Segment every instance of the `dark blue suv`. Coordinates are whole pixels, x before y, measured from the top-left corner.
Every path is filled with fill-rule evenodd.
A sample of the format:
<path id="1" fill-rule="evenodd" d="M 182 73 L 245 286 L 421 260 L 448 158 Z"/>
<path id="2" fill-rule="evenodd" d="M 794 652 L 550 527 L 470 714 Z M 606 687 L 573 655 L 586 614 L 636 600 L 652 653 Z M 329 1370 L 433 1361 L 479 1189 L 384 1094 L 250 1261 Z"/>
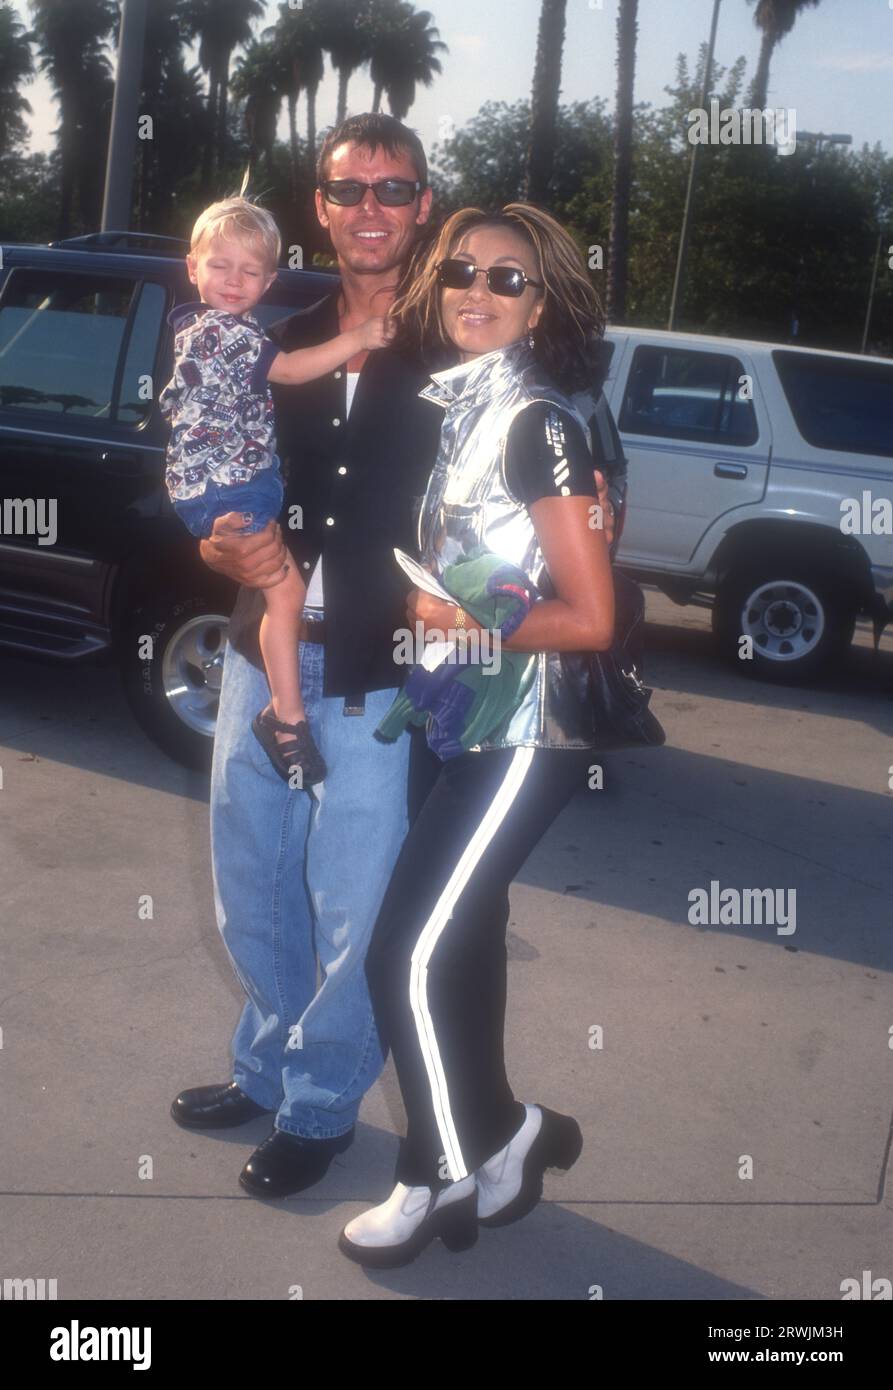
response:
<path id="1" fill-rule="evenodd" d="M 47 245 L 0 245 L 0 648 L 71 662 L 105 652 L 120 662 L 128 698 L 143 728 L 164 751 L 190 766 L 207 768 L 215 723 L 227 620 L 236 590 L 201 564 L 196 544 L 171 507 L 164 484 L 166 428 L 157 407 L 158 394 L 172 373 L 172 335 L 165 319 L 172 306 L 197 297 L 184 268 L 185 242 L 134 233 L 100 233 Z M 316 301 L 338 281 L 330 273 L 282 269 L 255 313 L 264 326 Z"/>

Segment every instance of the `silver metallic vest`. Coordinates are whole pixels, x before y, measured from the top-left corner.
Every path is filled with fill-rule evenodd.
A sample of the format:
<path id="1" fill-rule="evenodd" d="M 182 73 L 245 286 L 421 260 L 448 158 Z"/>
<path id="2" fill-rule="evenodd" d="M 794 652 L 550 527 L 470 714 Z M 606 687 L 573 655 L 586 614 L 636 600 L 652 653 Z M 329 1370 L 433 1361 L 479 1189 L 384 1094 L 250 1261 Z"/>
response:
<path id="1" fill-rule="evenodd" d="M 561 407 L 578 420 L 591 449 L 588 423 L 571 401 L 543 378 L 527 336 L 513 344 L 431 376 L 432 383 L 418 395 L 446 408 L 437 458 L 422 505 L 417 529 L 422 560 L 438 574 L 462 554 L 480 544 L 524 571 L 546 597 L 554 594 L 529 512 L 508 490 L 504 472 L 505 446 L 509 428 L 516 415 L 532 402 L 544 400 Z M 593 747 L 583 696 L 569 678 L 557 653 L 542 652 L 529 656 L 536 673 L 529 690 L 501 736 L 484 740 L 475 751 L 516 746 L 559 747 Z"/>

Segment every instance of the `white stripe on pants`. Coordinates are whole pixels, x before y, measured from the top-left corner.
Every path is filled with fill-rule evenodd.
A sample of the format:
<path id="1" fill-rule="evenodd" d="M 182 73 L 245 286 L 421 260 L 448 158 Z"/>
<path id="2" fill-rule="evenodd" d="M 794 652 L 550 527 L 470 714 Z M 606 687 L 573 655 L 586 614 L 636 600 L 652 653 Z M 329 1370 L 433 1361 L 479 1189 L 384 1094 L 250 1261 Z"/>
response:
<path id="1" fill-rule="evenodd" d="M 410 1003 L 416 1024 L 421 1052 L 430 1082 L 434 1111 L 451 1179 L 457 1182 L 469 1173 L 462 1155 L 450 1106 L 448 1088 L 427 999 L 427 975 L 429 962 L 457 902 L 482 856 L 515 799 L 530 768 L 535 750 L 531 747 L 518 747 L 503 781 L 458 862 L 422 931 L 412 953 L 410 979 Z"/>

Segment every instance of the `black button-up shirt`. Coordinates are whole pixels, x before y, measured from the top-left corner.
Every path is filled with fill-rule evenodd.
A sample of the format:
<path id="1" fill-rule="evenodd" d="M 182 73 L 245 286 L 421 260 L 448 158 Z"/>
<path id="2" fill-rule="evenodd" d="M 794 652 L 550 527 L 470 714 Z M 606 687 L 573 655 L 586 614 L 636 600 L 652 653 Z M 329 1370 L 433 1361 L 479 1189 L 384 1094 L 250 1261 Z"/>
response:
<path id="1" fill-rule="evenodd" d="M 287 487 L 281 521 L 284 539 L 307 583 L 321 554 L 327 629 L 324 694 L 342 696 L 399 686 L 406 669 L 394 663 L 394 631 L 406 626 L 405 599 L 409 586 L 392 553 L 396 545 L 415 553 L 414 517 L 436 457 L 443 412 L 417 395 L 430 380 L 429 369 L 391 348 L 370 351 L 358 380 L 349 417 L 346 404 L 347 368 L 300 386 L 273 385 L 278 450 Z M 339 334 L 336 290 L 315 305 L 270 327 L 267 334 L 285 351 L 316 345 Z M 241 587 L 231 617 L 228 638 L 232 646 L 260 668 L 259 625 L 264 609 L 263 590 Z"/>

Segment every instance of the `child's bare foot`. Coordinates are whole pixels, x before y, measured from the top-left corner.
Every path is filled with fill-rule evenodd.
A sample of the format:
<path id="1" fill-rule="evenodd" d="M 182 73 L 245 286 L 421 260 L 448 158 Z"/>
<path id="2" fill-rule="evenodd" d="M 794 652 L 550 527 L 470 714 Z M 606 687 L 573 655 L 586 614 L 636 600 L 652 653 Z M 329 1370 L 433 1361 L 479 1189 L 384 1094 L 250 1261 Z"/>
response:
<path id="1" fill-rule="evenodd" d="M 299 720 L 294 723 L 287 723 L 276 718 L 272 706 L 268 706 L 252 721 L 252 729 L 267 753 L 276 771 L 286 780 L 290 780 L 296 766 L 301 770 L 301 787 L 307 787 L 322 781 L 326 774 L 326 765 L 313 738 L 306 720 Z"/>

